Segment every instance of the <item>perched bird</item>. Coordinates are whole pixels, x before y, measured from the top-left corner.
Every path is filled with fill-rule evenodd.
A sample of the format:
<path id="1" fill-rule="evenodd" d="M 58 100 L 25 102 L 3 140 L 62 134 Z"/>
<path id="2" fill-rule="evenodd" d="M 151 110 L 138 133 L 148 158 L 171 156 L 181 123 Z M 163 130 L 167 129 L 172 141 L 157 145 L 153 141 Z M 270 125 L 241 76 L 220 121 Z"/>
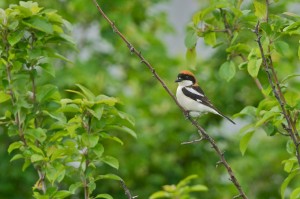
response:
<path id="1" fill-rule="evenodd" d="M 223 114 L 217 109 L 214 106 L 210 101 L 205 95 L 203 91 L 199 86 L 195 77 L 193 73 L 189 71 L 185 70 L 183 71 L 182 71 L 178 74 L 176 82 L 178 83 L 178 89 L 177 87 L 176 97 L 179 103 L 185 110 L 189 112 L 190 116 L 195 117 L 197 117 L 204 113 L 210 112 L 219 115 L 228 120 L 232 123 L 234 124 L 236 123 Z"/>

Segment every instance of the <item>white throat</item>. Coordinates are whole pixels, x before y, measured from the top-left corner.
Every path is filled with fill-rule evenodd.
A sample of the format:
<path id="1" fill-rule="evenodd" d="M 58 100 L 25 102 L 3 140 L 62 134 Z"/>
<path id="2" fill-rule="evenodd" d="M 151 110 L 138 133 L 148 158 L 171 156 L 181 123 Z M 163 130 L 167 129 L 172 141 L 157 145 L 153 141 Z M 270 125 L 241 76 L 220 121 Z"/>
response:
<path id="1" fill-rule="evenodd" d="M 193 85 L 193 82 L 190 80 L 184 80 L 180 82 L 178 82 L 178 84 L 180 87 L 184 87 Z"/>

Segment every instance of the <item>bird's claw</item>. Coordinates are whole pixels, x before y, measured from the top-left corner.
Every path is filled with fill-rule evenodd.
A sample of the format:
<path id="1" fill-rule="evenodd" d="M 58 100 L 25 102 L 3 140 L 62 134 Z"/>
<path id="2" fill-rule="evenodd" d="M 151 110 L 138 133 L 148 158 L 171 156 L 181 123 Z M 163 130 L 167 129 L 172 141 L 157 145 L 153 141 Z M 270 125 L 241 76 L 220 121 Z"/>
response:
<path id="1" fill-rule="evenodd" d="M 189 119 L 189 111 L 184 111 L 184 115 L 186 120 Z"/>

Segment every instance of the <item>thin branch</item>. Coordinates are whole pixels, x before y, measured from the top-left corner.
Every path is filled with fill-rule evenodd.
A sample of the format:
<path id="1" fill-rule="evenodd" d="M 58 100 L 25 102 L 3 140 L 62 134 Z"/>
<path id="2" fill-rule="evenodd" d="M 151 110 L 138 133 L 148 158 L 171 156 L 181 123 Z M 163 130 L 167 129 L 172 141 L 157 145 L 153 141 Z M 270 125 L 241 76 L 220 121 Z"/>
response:
<path id="1" fill-rule="evenodd" d="M 265 19 L 268 24 L 269 20 L 269 4 L 270 4 L 269 0 L 266 0 L 266 8 L 267 6 L 266 11 L 266 19 Z"/>
<path id="2" fill-rule="evenodd" d="M 16 99 L 14 91 L 13 91 L 11 74 L 12 64 L 9 60 L 8 57 L 9 57 L 10 45 L 8 41 L 8 34 L 7 30 L 4 30 L 2 33 L 2 38 L 5 48 L 4 50 L 5 54 L 5 58 L 7 59 L 7 63 L 5 64 L 7 80 L 8 80 L 9 89 L 9 93 L 11 100 L 12 106 L 15 107 L 16 103 Z M 25 146 L 27 146 L 27 143 L 24 136 L 23 124 L 21 122 L 20 117 L 21 119 L 20 113 L 21 115 L 20 111 L 17 111 L 15 115 L 15 124 L 16 124 L 18 128 L 18 132 L 21 139 Z"/>
<path id="3" fill-rule="evenodd" d="M 272 72 L 273 78 L 274 78 L 274 82 L 276 86 L 278 94 L 284 105 L 285 106 L 283 106 L 286 111 L 287 116 L 289 119 L 290 123 L 290 127 L 291 127 L 294 134 L 296 135 L 297 141 L 298 143 L 300 140 L 300 139 L 299 135 L 297 131 L 296 125 L 297 118 L 295 118 L 296 120 L 293 121 L 293 118 L 291 116 L 290 111 L 289 111 L 285 109 L 287 102 L 286 104 L 286 100 L 282 92 L 280 84 L 278 79 L 277 74 L 275 71 L 272 59 L 273 58 L 269 57 L 269 66 Z M 268 52 L 269 56 L 271 54 L 271 50 L 270 43 L 268 47 Z"/>
<path id="4" fill-rule="evenodd" d="M 273 93 L 279 104 L 281 108 L 282 112 L 283 115 L 286 121 L 288 126 L 285 129 L 289 135 L 293 142 L 296 148 L 296 155 L 298 162 L 299 166 L 300 165 L 300 161 L 299 146 L 297 139 L 297 135 L 298 133 L 294 130 L 292 122 L 292 118 L 290 117 L 288 112 L 285 107 L 286 107 L 286 103 L 283 96 L 280 85 L 279 84 L 273 65 L 272 58 L 271 56 L 267 57 L 266 57 L 261 41 L 261 37 L 262 37 L 259 32 L 260 26 L 260 22 L 258 21 L 254 30 L 254 34 L 255 33 L 257 38 L 256 41 L 258 44 L 261 55 L 263 61 L 263 65 L 267 74 L 268 80 L 270 85 L 271 85 Z"/>
<path id="5" fill-rule="evenodd" d="M 93 0 L 97 8 L 100 13 L 104 18 L 111 26 L 114 32 L 118 34 L 122 40 L 126 43 L 131 53 L 136 54 L 134 55 L 138 56 L 141 61 L 141 63 L 144 63 L 152 73 L 155 78 L 159 81 L 162 86 L 174 101 L 181 110 L 187 117 L 187 118 L 197 129 L 200 136 L 201 137 L 208 140 L 215 151 L 224 165 L 230 177 L 230 179 L 233 183 L 237 189 L 239 193 L 243 199 L 247 199 L 247 197 L 242 188 L 240 184 L 236 178 L 234 173 L 224 157 L 224 155 L 216 144 L 213 138 L 209 136 L 203 128 L 199 125 L 197 121 L 192 118 L 187 114 L 186 115 L 186 110 L 179 104 L 176 98 L 160 77 L 152 66 L 142 55 L 125 37 L 117 28 L 114 23 L 110 20 L 100 7 L 96 0 Z"/>
<path id="6" fill-rule="evenodd" d="M 190 141 L 182 142 L 181 144 L 183 145 L 196 143 L 200 142 L 206 138 L 200 137 L 202 138 Z"/>
<path id="7" fill-rule="evenodd" d="M 137 196 L 132 196 L 130 191 L 123 180 L 120 181 L 120 182 L 125 193 L 125 194 L 128 198 L 129 199 L 134 199 L 139 197 Z"/>
<path id="8" fill-rule="evenodd" d="M 230 40 L 232 39 L 233 35 L 233 33 L 231 29 L 230 24 L 229 24 L 226 16 L 226 12 L 221 8 L 220 7 L 220 12 L 223 19 L 223 24 L 224 22 L 225 29 L 227 32 L 230 38 Z"/>

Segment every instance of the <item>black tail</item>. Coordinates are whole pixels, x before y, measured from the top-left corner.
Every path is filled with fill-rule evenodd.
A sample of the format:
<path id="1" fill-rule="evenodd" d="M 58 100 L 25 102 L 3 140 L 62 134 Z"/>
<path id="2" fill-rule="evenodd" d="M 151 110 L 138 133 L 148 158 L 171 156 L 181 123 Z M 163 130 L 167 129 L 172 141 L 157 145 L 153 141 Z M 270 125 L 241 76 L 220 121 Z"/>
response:
<path id="1" fill-rule="evenodd" d="M 236 124 L 235 122 L 228 117 L 219 112 L 219 115 L 231 122 L 231 123 Z"/>

